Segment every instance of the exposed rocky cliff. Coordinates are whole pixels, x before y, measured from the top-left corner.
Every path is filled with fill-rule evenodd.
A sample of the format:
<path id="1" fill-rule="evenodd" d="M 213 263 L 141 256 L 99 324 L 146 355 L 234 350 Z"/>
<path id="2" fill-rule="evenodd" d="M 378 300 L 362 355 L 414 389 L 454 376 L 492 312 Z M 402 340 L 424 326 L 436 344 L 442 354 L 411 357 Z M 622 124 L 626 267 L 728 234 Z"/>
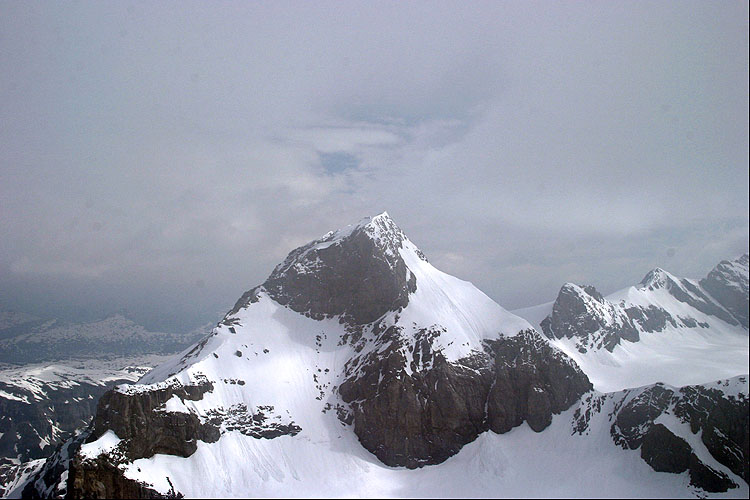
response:
<path id="1" fill-rule="evenodd" d="M 729 476 L 730 471 L 746 482 L 750 482 L 748 463 L 750 456 L 749 441 L 750 409 L 747 391 L 747 376 L 712 383 L 676 388 L 660 384 L 614 393 L 589 395 L 576 411 L 575 430 L 579 435 L 588 431 L 588 423 L 594 414 L 608 412 L 611 423 L 610 433 L 614 442 L 625 449 L 640 449 L 640 457 L 657 472 L 681 473 L 688 472 L 690 484 L 707 492 L 722 492 L 739 487 Z"/>
<path id="2" fill-rule="evenodd" d="M 363 445 L 387 465 L 413 468 L 442 462 L 487 430 L 502 434 L 526 422 L 539 433 L 550 424 L 553 415 L 567 409 L 592 387 L 587 378 L 569 358 L 550 346 L 534 330 L 526 330 L 515 336 L 486 342 L 485 351 L 449 363 L 441 352 L 432 350 L 429 330 L 423 331 L 405 354 L 400 348 L 406 343 L 393 326 L 380 337 L 383 347 L 364 359 L 339 388 L 345 402 L 350 403 L 355 432 Z"/>

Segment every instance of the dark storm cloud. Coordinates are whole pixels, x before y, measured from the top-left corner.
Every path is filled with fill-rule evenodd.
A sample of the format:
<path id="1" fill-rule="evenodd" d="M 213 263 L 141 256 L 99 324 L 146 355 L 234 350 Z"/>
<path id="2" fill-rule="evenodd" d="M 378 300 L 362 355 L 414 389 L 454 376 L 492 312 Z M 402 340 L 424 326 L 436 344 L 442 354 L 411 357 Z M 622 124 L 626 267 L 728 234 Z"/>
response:
<path id="1" fill-rule="evenodd" d="M 82 313 L 125 307 L 151 324 L 174 325 L 208 318 L 228 308 L 241 292 L 259 282 L 295 246 L 369 214 L 387 210 L 439 268 L 469 279 L 509 309 L 553 299 L 564 280 L 592 283 L 605 292 L 633 283 L 657 264 L 681 275 L 702 276 L 719 260 L 746 251 L 748 232 L 748 11 L 744 3 L 430 3 L 94 3 L 5 3 L 0 6 L 0 273 L 4 284 L 0 301 L 10 306 Z"/>

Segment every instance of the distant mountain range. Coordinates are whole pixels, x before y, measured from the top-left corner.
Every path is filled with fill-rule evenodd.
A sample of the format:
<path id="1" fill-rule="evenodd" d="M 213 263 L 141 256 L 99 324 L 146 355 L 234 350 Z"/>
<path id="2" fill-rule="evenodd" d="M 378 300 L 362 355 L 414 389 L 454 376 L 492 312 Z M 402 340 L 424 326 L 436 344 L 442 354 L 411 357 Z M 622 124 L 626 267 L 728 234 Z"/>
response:
<path id="1" fill-rule="evenodd" d="M 185 334 L 150 332 L 119 314 L 95 322 L 80 324 L 41 319 L 32 315 L 3 310 L 0 315 L 0 496 L 4 496 L 62 442 L 89 425 L 100 396 L 117 384 L 134 382 L 154 366 L 163 362 L 171 355 L 205 336 L 211 327 L 207 327 Z"/>
<path id="2" fill-rule="evenodd" d="M 197 341 L 210 330 L 210 326 L 200 328 L 186 334 L 152 332 L 120 314 L 115 314 L 99 321 L 87 323 L 71 323 L 58 320 L 42 320 L 33 316 L 5 311 L 0 317 L 0 363 L 23 364 L 74 358 L 95 358 L 99 359 L 150 354 L 172 354 Z"/>

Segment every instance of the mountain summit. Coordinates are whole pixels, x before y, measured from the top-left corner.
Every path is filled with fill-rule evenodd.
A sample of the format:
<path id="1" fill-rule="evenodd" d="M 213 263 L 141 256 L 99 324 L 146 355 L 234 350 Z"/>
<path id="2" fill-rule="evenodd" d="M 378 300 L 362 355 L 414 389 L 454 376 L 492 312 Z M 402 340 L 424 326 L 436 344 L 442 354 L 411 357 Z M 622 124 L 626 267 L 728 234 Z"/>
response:
<path id="1" fill-rule="evenodd" d="M 685 492 L 688 482 L 665 482 L 654 470 L 691 471 L 691 483 L 709 491 L 725 491 L 743 483 L 735 463 L 721 455 L 719 470 L 705 468 L 686 441 L 677 466 L 664 465 L 659 450 L 666 441 L 682 440 L 683 428 L 665 432 L 655 421 L 662 413 L 650 412 L 650 394 L 672 394 L 658 410 L 668 415 L 683 398 L 681 391 L 659 388 L 605 395 L 592 392 L 592 383 L 572 359 L 522 319 L 504 309 L 471 284 L 437 270 L 386 213 L 327 234 L 290 252 L 263 283 L 247 291 L 206 338 L 146 375 L 136 384 L 122 385 L 102 396 L 90 430 L 63 448 L 30 483 L 27 494 L 45 496 L 65 494 L 70 497 L 144 497 L 185 495 L 189 497 L 282 496 L 496 496 L 500 490 L 510 495 L 559 496 L 562 482 L 571 496 L 656 492 L 669 497 Z M 746 400 L 729 401 L 726 393 L 743 392 L 746 379 L 725 382 L 715 390 L 694 389 L 706 405 L 725 404 L 726 422 L 700 423 L 704 435 L 728 436 L 728 443 L 742 442 L 734 416 L 746 414 Z M 648 442 L 641 456 L 623 453 L 620 447 L 637 448 Z M 570 289 L 604 303 L 594 289 Z M 628 411 L 613 428 L 620 407 Z M 701 448 L 698 457 L 719 455 Z M 737 457 L 748 455 L 740 445 Z M 582 478 L 596 478 L 582 487 Z"/>
<path id="2" fill-rule="evenodd" d="M 553 415 L 568 409 L 592 385 L 571 360 L 551 346 L 524 320 L 506 311 L 474 286 L 435 269 L 386 212 L 328 234 L 290 252 L 264 283 L 246 292 L 209 336 L 174 360 L 151 371 L 135 385 L 123 385 L 102 397 L 89 439 L 69 468 L 76 495 L 98 495 L 97 484 L 111 485 L 105 494 L 145 495 L 148 489 L 166 493 L 173 487 L 191 496 L 257 492 L 256 475 L 226 485 L 196 484 L 194 476 L 163 470 L 176 456 L 219 471 L 226 455 L 251 464 L 261 455 L 291 474 L 301 463 L 316 464 L 322 449 L 344 447 L 351 461 L 367 450 L 384 464 L 412 468 L 441 463 L 489 429 L 501 434 L 526 422 L 538 432 L 550 425 Z M 143 468 L 143 460 L 157 461 Z"/>
<path id="3" fill-rule="evenodd" d="M 292 251 L 282 263 L 277 266 L 262 287 L 269 296 L 277 302 L 315 319 L 337 316 L 352 324 L 364 324 L 372 322 L 387 312 L 407 306 L 409 293 L 416 290 L 414 275 L 409 272 L 400 251 L 405 250 L 409 239 L 384 211 L 381 215 L 366 218 L 358 223 L 337 231 L 329 232 L 324 236 Z M 230 314 L 247 305 L 258 289 L 246 293 Z M 424 259 L 423 255 L 412 245 L 411 251 Z"/>

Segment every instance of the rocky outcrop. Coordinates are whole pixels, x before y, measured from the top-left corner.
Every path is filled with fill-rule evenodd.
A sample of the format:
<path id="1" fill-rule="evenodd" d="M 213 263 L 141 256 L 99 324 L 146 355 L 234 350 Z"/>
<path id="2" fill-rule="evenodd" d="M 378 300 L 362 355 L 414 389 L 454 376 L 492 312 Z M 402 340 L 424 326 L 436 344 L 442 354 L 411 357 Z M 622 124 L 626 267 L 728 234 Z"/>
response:
<path id="1" fill-rule="evenodd" d="M 550 425 L 553 415 L 568 409 L 585 393 L 592 389 L 589 379 L 568 356 L 550 345 L 534 330 L 526 330 L 515 336 L 489 342 L 494 362 L 494 380 L 489 393 L 487 408 L 487 416 L 490 430 L 499 433 L 504 433 L 526 421 L 533 430 L 540 432 Z"/>
<path id="2" fill-rule="evenodd" d="M 78 499 L 135 498 L 151 499 L 182 498 L 183 496 L 172 489 L 168 494 L 164 495 L 154 490 L 144 483 L 127 478 L 117 466 L 108 456 L 101 456 L 93 460 L 82 460 L 79 456 L 70 464 L 68 484 L 69 494 L 64 498 L 71 499 Z"/>
<path id="3" fill-rule="evenodd" d="M 700 442 L 715 460 L 746 481 L 750 483 L 748 427 L 750 423 L 748 396 L 741 392 L 734 394 L 725 392 L 720 384 L 714 387 L 701 385 L 689 386 L 677 389 L 658 384 L 645 388 L 622 392 L 622 404 L 617 408 L 611 430 L 611 434 L 616 444 L 629 449 L 640 449 L 642 458 L 656 471 L 679 473 L 689 470 L 692 485 L 709 492 L 721 492 L 738 486 L 725 473 L 700 460 L 700 454 L 688 443 L 687 434 L 700 434 Z M 747 382 L 742 378 L 733 380 L 733 384 Z M 725 381 L 724 386 L 730 385 L 729 381 Z"/>
<path id="4" fill-rule="evenodd" d="M 420 357 L 419 362 L 429 359 L 429 369 L 412 371 L 405 356 L 414 352 L 403 352 L 404 342 L 397 327 L 390 327 L 383 335 L 384 342 L 389 345 L 382 351 L 375 351 L 363 360 L 360 367 L 339 388 L 342 399 L 350 405 L 354 430 L 363 446 L 374 454 L 385 464 L 412 468 L 441 462 L 459 451 L 463 445 L 475 439 L 478 434 L 486 430 L 485 406 L 492 378 L 491 359 L 486 353 L 454 363 L 447 362 L 441 353 L 435 353 L 426 346 L 415 349 Z"/>
<path id="5" fill-rule="evenodd" d="M 426 334 L 412 346 L 407 346 L 395 326 L 383 334 L 387 348 L 364 358 L 339 389 L 343 400 L 349 403 L 355 432 L 363 446 L 388 465 L 412 468 L 443 462 L 486 430 L 504 433 L 526 421 L 535 431 L 540 432 L 551 423 L 552 416 L 570 407 L 585 392 L 592 388 L 588 379 L 567 356 L 551 347 L 535 331 L 527 331 L 486 344 L 486 351 L 449 363 L 442 354 L 433 350 Z"/>
<path id="6" fill-rule="evenodd" d="M 125 477 L 119 464 L 162 453 L 185 457 L 192 455 L 197 448 L 197 441 L 214 442 L 220 437 L 219 427 L 209 422 L 204 422 L 193 413 L 163 411 L 163 406 L 173 397 L 183 400 L 201 400 L 205 393 L 213 389 L 212 383 L 205 380 L 192 385 L 182 385 L 175 381 L 150 390 L 122 390 L 115 389 L 108 392 L 100 399 L 96 414 L 90 428 L 83 437 L 66 444 L 69 449 L 57 452 L 48 462 L 50 469 L 29 485 L 24 492 L 24 497 L 47 496 L 58 492 L 50 490 L 50 485 L 60 480 L 54 468 L 64 465 L 68 472 L 64 491 L 66 498 L 160 498 L 179 497 L 178 493 L 173 491 L 168 495 L 162 495 L 145 484 Z M 114 450 L 89 459 L 76 453 L 82 444 L 95 441 L 107 431 L 113 431 L 121 441 Z"/>
<path id="7" fill-rule="evenodd" d="M 77 499 L 82 498 L 182 498 L 173 490 L 166 495 L 162 495 L 145 484 L 125 477 L 123 473 L 118 467 L 118 458 L 106 454 L 92 459 L 84 459 L 78 453 L 83 443 L 90 435 L 90 428 L 61 444 L 40 470 L 33 475 L 22 491 L 22 498 L 36 499 L 61 498 Z"/>
<path id="8" fill-rule="evenodd" d="M 373 322 L 387 312 L 407 306 L 409 293 L 416 290 L 416 280 L 407 270 L 406 266 L 398 251 L 402 245 L 404 237 L 402 232 L 386 214 L 381 214 L 368 223 L 357 227 L 343 238 L 342 231 L 331 233 L 291 252 L 284 262 L 277 267 L 262 286 L 276 302 L 316 319 L 340 315 L 346 321 L 357 325 Z"/>
<path id="9" fill-rule="evenodd" d="M 148 457 L 161 453 L 185 457 L 192 455 L 197 448 L 197 440 L 214 443 L 219 437 L 220 433 L 217 426 L 203 422 L 194 413 L 155 411 L 173 397 L 183 400 L 200 400 L 206 392 L 213 390 L 213 386 L 208 380 L 194 385 L 166 384 L 164 388 L 129 393 L 113 390 L 107 393 L 101 398 L 93 423 L 93 427 L 89 442 L 96 440 L 110 429 L 124 442 L 122 448 L 126 456 L 131 460 Z"/>
<path id="10" fill-rule="evenodd" d="M 668 428 L 661 424 L 655 424 L 646 432 L 641 441 L 641 457 L 656 471 L 660 472 L 681 473 L 689 469 L 691 460 L 692 450 L 685 440 L 673 434 Z"/>
<path id="11" fill-rule="evenodd" d="M 725 309 L 731 313 L 736 320 L 746 328 L 748 328 L 749 293 L 748 278 L 750 266 L 750 257 L 747 253 L 732 261 L 722 260 L 700 283 L 701 287 L 708 291 Z"/>
<path id="12" fill-rule="evenodd" d="M 551 338 L 575 338 L 577 342 L 577 347 L 580 352 L 585 352 L 592 348 L 596 349 L 603 348 L 612 351 L 623 339 L 634 342 L 639 340 L 639 330 L 634 326 L 630 317 L 624 310 L 609 302 L 592 286 L 579 286 L 568 282 L 562 287 L 553 306 L 552 314 L 543 320 L 540 325 L 544 334 Z"/>

